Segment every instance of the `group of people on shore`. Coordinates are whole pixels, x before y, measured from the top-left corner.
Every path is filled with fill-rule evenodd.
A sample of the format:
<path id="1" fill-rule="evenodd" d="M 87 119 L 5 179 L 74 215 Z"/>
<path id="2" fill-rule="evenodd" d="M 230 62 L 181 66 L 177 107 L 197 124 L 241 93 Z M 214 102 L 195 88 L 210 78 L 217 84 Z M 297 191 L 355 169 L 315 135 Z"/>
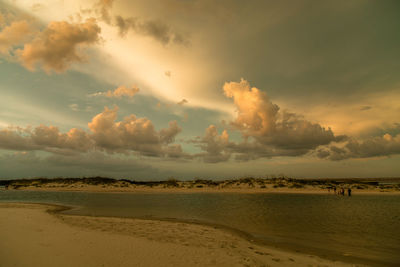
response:
<path id="1" fill-rule="evenodd" d="M 340 187 L 340 189 L 336 189 L 338 188 L 335 186 L 328 188 L 329 193 L 332 188 L 335 195 L 338 195 L 345 196 L 345 192 L 347 191 L 347 195 L 350 196 L 351 196 L 352 191 L 351 188 L 344 189 L 343 187 Z"/>

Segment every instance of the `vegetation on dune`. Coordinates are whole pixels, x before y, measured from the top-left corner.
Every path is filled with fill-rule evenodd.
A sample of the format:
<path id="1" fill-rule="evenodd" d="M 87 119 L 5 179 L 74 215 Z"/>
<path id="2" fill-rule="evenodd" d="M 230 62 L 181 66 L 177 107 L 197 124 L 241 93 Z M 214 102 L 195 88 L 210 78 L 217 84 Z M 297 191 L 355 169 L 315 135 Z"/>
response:
<path id="1" fill-rule="evenodd" d="M 268 188 L 280 188 L 299 189 L 307 187 L 311 187 L 324 189 L 343 188 L 349 188 L 361 190 L 366 189 L 379 189 L 380 191 L 393 190 L 400 190 L 400 178 L 394 178 L 384 180 L 380 179 L 305 179 L 288 178 L 284 176 L 279 177 L 261 178 L 246 177 L 237 179 L 219 180 L 210 180 L 197 178 L 190 181 L 181 181 L 175 178 L 170 178 L 166 180 L 158 181 L 138 181 L 126 179 L 116 179 L 104 177 L 63 178 L 38 178 L 26 179 L 0 180 L 0 186 L 4 186 L 9 189 L 18 189 L 26 187 L 68 187 L 99 186 L 104 187 L 108 186 L 120 188 L 129 187 L 171 188 L 257 188 L 261 189 Z"/>

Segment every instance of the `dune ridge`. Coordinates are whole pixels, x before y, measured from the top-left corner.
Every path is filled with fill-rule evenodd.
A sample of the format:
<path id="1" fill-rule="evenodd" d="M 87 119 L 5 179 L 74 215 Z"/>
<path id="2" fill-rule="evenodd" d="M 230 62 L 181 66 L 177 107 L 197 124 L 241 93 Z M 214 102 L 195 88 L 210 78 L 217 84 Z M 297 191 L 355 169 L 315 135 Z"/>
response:
<path id="1" fill-rule="evenodd" d="M 161 181 L 138 181 L 126 179 L 118 179 L 99 177 L 90 177 L 88 178 L 53 178 L 49 179 L 45 178 L 24 179 L 6 180 L 0 181 L 0 187 L 1 185 L 8 190 L 35 190 L 58 191 L 82 191 L 105 192 L 231 192 L 254 193 L 334 193 L 334 188 L 338 189 L 350 189 L 355 193 L 393 193 L 400 194 L 400 178 L 382 178 L 378 179 L 374 178 L 328 179 L 299 179 L 283 177 L 267 178 L 256 178 L 250 177 L 237 179 L 219 180 L 214 180 L 198 179 L 187 181 L 181 181 L 173 178 Z"/>

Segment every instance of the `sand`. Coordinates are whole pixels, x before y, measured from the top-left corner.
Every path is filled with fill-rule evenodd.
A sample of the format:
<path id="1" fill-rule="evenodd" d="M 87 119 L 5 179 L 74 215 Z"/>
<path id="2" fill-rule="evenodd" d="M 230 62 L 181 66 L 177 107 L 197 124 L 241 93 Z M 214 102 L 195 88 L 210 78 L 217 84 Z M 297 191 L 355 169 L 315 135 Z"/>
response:
<path id="1" fill-rule="evenodd" d="M 176 222 L 122 218 L 96 217 L 68 215 L 63 215 L 57 212 L 58 206 L 34 204 L 0 203 L 0 267 L 17 266 L 117 266 L 353 266 L 345 263 L 323 259 L 315 256 L 283 251 L 257 244 L 233 232 L 209 226 Z"/>
<path id="2" fill-rule="evenodd" d="M 246 194 L 273 193 L 284 193 L 307 194 L 334 194 L 332 190 L 325 189 L 318 186 L 311 186 L 307 185 L 301 188 L 280 187 L 276 188 L 270 185 L 265 188 L 258 186 L 248 186 L 244 184 L 228 187 L 213 186 L 191 187 L 184 186 L 178 187 L 170 187 L 163 185 L 151 187 L 145 186 L 130 185 L 124 182 L 117 182 L 116 184 L 108 185 L 91 185 L 78 182 L 66 185 L 54 182 L 42 185 L 31 186 L 22 186 L 17 189 L 8 188 L 8 190 L 42 191 L 49 191 L 60 192 L 64 191 L 77 192 L 105 192 L 150 193 L 242 193 Z M 375 187 L 371 187 L 366 189 L 352 189 L 352 194 L 380 194 L 391 195 L 389 194 L 400 195 L 400 190 L 388 189 L 383 190 Z"/>

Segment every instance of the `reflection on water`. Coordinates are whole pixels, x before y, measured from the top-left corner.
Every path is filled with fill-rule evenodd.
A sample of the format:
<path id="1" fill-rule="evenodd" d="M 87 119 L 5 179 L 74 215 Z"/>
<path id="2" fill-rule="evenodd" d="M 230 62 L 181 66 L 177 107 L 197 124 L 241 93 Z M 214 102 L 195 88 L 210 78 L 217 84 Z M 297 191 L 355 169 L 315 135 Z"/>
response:
<path id="1" fill-rule="evenodd" d="M 77 207 L 67 212 L 73 214 L 104 216 L 170 218 L 189 221 L 198 221 L 222 225 L 242 230 L 267 243 L 280 247 L 330 258 L 366 263 L 374 265 L 393 265 L 400 264 L 400 195 L 356 195 L 352 197 L 341 197 L 333 195 L 283 194 L 233 194 L 189 193 L 174 194 L 102 193 L 68 192 L 44 192 L 0 191 L 0 201 L 25 201 L 71 205 Z"/>

